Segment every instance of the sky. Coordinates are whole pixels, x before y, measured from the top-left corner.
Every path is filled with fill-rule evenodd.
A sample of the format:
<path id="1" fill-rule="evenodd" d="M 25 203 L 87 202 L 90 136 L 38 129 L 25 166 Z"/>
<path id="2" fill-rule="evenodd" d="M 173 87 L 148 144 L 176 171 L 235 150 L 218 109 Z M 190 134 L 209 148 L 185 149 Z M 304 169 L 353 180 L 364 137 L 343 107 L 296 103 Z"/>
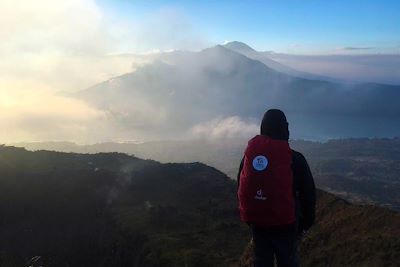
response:
<path id="1" fill-rule="evenodd" d="M 110 11 L 109 15 L 129 22 L 143 21 L 158 15 L 160 19 L 173 17 L 176 23 L 185 22 L 185 28 L 179 28 L 186 36 L 176 36 L 182 43 L 178 45 L 188 49 L 202 48 L 205 44 L 213 44 L 236 40 L 245 42 L 260 51 L 271 50 L 276 52 L 302 54 L 320 54 L 340 52 L 355 53 L 359 51 L 366 53 L 400 53 L 400 18 L 398 14 L 400 7 L 400 2 L 395 0 L 333 1 L 316 0 L 302 1 L 295 0 L 289 1 L 147 1 L 99 0 L 98 5 Z M 142 46 L 137 45 L 132 49 L 143 50 L 155 49 L 154 44 L 149 43 Z M 170 21 L 159 26 L 167 29 L 175 23 Z M 191 44 L 189 38 L 197 39 L 195 45 Z M 170 45 L 169 40 L 164 45 Z M 178 39 L 173 45 L 177 45 Z"/>
<path id="2" fill-rule="evenodd" d="M 294 54 L 400 54 L 400 44 L 400 1 L 223 1 L 149 1 L 95 0 L 0 0 L 0 126 L 0 142 L 36 140 L 73 140 L 86 134 L 91 123 L 101 121 L 105 114 L 81 101 L 68 98 L 66 94 L 84 89 L 115 76 L 132 71 L 146 63 L 145 57 L 132 57 L 133 53 L 151 55 L 159 51 L 168 51 L 176 49 L 197 50 L 234 40 L 243 41 L 258 50 Z"/>

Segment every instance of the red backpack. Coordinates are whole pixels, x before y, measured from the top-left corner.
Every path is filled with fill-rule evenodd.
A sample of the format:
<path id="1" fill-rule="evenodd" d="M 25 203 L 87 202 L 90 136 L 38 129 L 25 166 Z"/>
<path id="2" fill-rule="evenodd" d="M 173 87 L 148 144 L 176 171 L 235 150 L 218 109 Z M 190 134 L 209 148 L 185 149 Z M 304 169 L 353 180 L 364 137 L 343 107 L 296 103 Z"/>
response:
<path id="1" fill-rule="evenodd" d="M 291 166 L 292 162 L 292 152 L 287 141 L 283 140 L 274 140 L 267 136 L 258 135 L 249 141 L 245 153 L 243 167 L 240 176 L 240 180 L 238 192 L 240 217 L 242 221 L 259 226 L 266 227 L 290 224 L 295 222 L 295 204 L 293 190 L 293 174 Z"/>

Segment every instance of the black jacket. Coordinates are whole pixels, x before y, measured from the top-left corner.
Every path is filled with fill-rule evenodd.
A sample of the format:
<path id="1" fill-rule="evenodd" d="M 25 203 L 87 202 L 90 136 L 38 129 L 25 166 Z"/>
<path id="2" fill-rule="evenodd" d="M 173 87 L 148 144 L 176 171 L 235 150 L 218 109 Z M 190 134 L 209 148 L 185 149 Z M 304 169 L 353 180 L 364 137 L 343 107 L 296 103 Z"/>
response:
<path id="1" fill-rule="evenodd" d="M 304 156 L 300 153 L 296 151 L 292 150 L 293 154 L 292 168 L 293 172 L 294 179 L 293 183 L 293 187 L 296 203 L 296 208 L 297 228 L 299 232 L 305 231 L 309 229 L 314 223 L 315 219 L 315 207 L 316 201 L 315 186 L 314 182 L 313 177 L 308 164 Z M 243 166 L 243 159 L 242 159 L 237 177 L 238 187 L 240 183 L 240 174 L 242 170 Z"/>

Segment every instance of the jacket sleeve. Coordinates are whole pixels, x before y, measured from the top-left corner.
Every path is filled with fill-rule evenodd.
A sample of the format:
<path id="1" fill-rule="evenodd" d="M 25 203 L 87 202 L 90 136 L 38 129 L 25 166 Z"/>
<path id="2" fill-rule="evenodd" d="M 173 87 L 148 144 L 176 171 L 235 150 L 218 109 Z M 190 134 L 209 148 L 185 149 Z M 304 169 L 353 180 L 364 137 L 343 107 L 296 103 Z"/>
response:
<path id="1" fill-rule="evenodd" d="M 296 193 L 300 205 L 301 217 L 301 222 L 302 230 L 307 230 L 314 224 L 315 220 L 315 214 L 316 196 L 314 180 L 311 171 L 307 162 L 304 156 L 300 152 L 293 151 L 294 179 Z"/>
<path id="2" fill-rule="evenodd" d="M 239 188 L 240 182 L 240 175 L 243 168 L 244 161 L 244 157 L 243 157 L 240 164 L 239 169 L 237 176 L 237 188 Z"/>

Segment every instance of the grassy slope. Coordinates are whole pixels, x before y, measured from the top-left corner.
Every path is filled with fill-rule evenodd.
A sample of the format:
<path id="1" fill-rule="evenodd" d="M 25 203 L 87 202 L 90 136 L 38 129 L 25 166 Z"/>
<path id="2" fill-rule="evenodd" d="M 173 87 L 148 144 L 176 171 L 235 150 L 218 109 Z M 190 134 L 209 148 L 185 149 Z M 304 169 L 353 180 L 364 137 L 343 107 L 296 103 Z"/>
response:
<path id="1" fill-rule="evenodd" d="M 400 266 L 399 260 L 400 258 L 400 213 L 384 208 L 366 205 L 357 205 L 351 204 L 331 194 L 321 191 L 318 192 L 317 213 L 317 223 L 309 232 L 301 243 L 300 250 L 302 265 L 307 267 L 318 266 L 342 267 L 345 266 L 361 267 Z M 249 245 L 245 250 L 239 265 L 245 267 L 250 267 L 252 260 L 252 249 Z"/>

